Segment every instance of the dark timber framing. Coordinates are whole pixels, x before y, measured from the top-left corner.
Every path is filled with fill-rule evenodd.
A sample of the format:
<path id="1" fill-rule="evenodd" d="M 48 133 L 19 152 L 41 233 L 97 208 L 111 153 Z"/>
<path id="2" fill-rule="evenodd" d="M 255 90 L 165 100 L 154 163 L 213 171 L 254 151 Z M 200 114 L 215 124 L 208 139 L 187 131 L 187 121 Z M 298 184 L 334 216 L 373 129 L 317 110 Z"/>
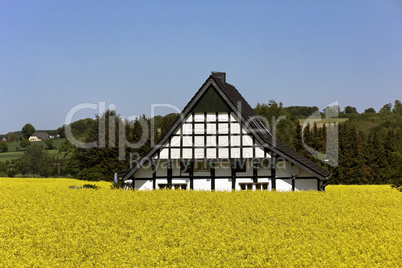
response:
<path id="1" fill-rule="evenodd" d="M 212 162 L 210 162 L 210 167 L 211 183 L 211 190 L 215 190 L 215 164 Z"/>
<path id="2" fill-rule="evenodd" d="M 193 190 L 194 188 L 194 162 L 193 160 L 190 164 L 189 176 L 190 184 L 190 189 Z"/>
<path id="3" fill-rule="evenodd" d="M 317 179 L 317 191 L 322 189 L 331 173 L 310 160 L 295 152 L 279 142 L 269 131 L 250 106 L 233 86 L 213 74 L 205 82 L 184 109 L 172 126 L 155 146 L 132 168 L 124 172 L 119 173 L 122 180 L 132 179 L 135 185 L 135 180 L 153 180 L 152 187 L 156 190 L 157 179 L 167 179 L 167 184 L 172 186 L 172 178 L 185 178 L 190 180 L 190 189 L 194 188 L 194 178 L 208 178 L 204 175 L 194 176 L 194 169 L 197 161 L 201 161 L 196 154 L 197 149 L 203 149 L 204 155 L 203 161 L 210 164 L 209 174 L 211 181 L 211 190 L 215 189 L 216 179 L 226 179 L 230 176 L 232 183 L 232 189 L 236 189 L 236 178 L 251 178 L 253 183 L 257 183 L 259 178 L 266 178 L 271 179 L 271 189 L 276 190 L 276 179 L 289 179 L 289 177 L 276 177 L 276 170 L 277 158 L 286 160 L 308 172 L 312 176 L 292 178 L 292 190 L 295 190 L 296 180 L 311 179 Z M 245 148 L 252 148 L 252 159 L 256 159 L 256 148 L 263 148 L 265 157 L 270 156 L 270 175 L 260 174 L 258 167 L 252 163 L 252 176 L 237 175 L 235 163 L 237 159 L 243 160 Z M 215 170 L 216 163 L 207 158 L 209 149 L 216 149 L 214 161 L 222 159 L 224 150 L 228 154 L 226 159 L 230 161 L 230 174 L 217 176 Z M 173 176 L 172 165 L 174 161 L 184 161 L 184 160 L 192 162 L 188 174 L 180 174 L 180 176 Z M 151 163 L 152 169 L 150 177 L 135 177 L 136 173 L 147 161 Z M 153 162 L 154 158 L 167 164 L 166 176 L 157 176 L 157 165 Z M 244 145 L 243 126 L 246 132 L 252 139 L 252 145 Z M 227 145 L 221 146 L 218 139 L 222 136 L 226 136 L 228 140 Z M 174 147 L 171 143 L 174 137 L 180 137 L 180 145 Z M 215 125 L 216 133 L 207 133 L 207 126 Z M 208 145 L 208 137 L 215 137 L 216 146 Z M 179 159 L 172 159 L 172 148 L 179 152 Z M 184 149 L 191 149 L 191 157 L 184 159 Z M 203 136 L 203 145 L 195 144 L 196 137 Z M 161 151 L 166 148 L 168 159 L 161 159 Z M 238 123 L 240 127 L 239 133 L 235 133 L 232 123 Z M 191 137 L 191 146 L 183 143 L 184 137 Z M 201 135 L 195 127 L 203 124 L 204 131 Z M 191 134 L 184 133 L 184 126 L 188 127 L 191 124 Z M 211 113 L 215 114 L 215 121 L 208 121 L 208 117 Z M 202 114 L 205 118 L 201 121 L 195 120 L 195 116 Z M 221 121 L 220 114 L 227 114 L 227 120 Z M 227 122 L 228 129 L 223 133 L 221 127 Z M 239 137 L 240 141 L 235 146 L 233 137 Z M 212 102 L 207 98 L 203 98 L 204 94 L 214 98 Z M 192 120 L 187 122 L 184 120 L 191 114 Z M 240 156 L 236 155 L 240 151 Z M 236 120 L 232 121 L 233 116 Z"/>
<path id="4" fill-rule="evenodd" d="M 192 112 L 192 133 L 191 131 L 192 135 L 192 157 L 194 163 L 195 157 L 195 114 L 196 113 Z"/>
<path id="5" fill-rule="evenodd" d="M 252 163 L 253 167 L 253 182 L 256 183 L 258 182 L 258 172 L 256 163 Z"/>
<path id="6" fill-rule="evenodd" d="M 295 187 L 296 181 L 296 176 L 292 176 L 291 178 L 292 184 L 292 191 L 295 191 L 295 189 L 296 185 Z"/>
<path id="7" fill-rule="evenodd" d="M 271 172 L 272 190 L 276 190 L 276 155 L 274 152 L 271 156 Z"/>
<path id="8" fill-rule="evenodd" d="M 233 162 L 231 162 L 231 173 L 232 191 L 235 191 L 236 189 L 236 170 Z"/>
<path id="9" fill-rule="evenodd" d="M 242 159 L 243 157 L 243 125 L 241 121 L 239 122 L 240 126 L 240 155 Z M 253 144 L 255 144 L 254 142 Z"/>
<path id="10" fill-rule="evenodd" d="M 317 181 L 317 189 L 318 191 L 322 191 L 322 185 L 320 180 L 318 178 Z"/>
<path id="11" fill-rule="evenodd" d="M 215 121 L 216 129 L 215 128 L 216 136 L 216 158 L 219 158 L 219 146 L 218 148 L 219 141 L 219 137 L 218 132 L 219 128 L 218 117 L 219 113 L 217 111 L 216 113 Z"/>
<path id="12" fill-rule="evenodd" d="M 156 167 L 154 162 L 153 161 L 151 162 L 152 168 L 152 178 L 153 182 L 152 180 L 153 185 L 152 187 L 155 191 L 156 187 Z"/>
<path id="13" fill-rule="evenodd" d="M 207 137 L 209 136 L 205 135 L 207 131 L 207 112 L 204 112 L 204 147 L 203 145 L 204 149 L 204 156 L 207 156 Z"/>
<path id="14" fill-rule="evenodd" d="M 180 129 L 180 156 L 183 160 L 183 128 L 184 124 L 182 122 Z"/>
<path id="15" fill-rule="evenodd" d="M 168 185 L 171 185 L 172 183 L 172 177 L 173 179 L 172 170 L 172 165 L 171 161 L 168 161 L 167 172 L 167 181 Z"/>
<path id="16" fill-rule="evenodd" d="M 229 148 L 228 149 L 228 158 L 231 159 L 232 159 L 231 148 L 232 148 L 231 145 L 231 119 L 230 121 L 231 117 L 231 115 L 229 111 L 228 114 L 228 132 L 227 130 L 228 144 Z"/>

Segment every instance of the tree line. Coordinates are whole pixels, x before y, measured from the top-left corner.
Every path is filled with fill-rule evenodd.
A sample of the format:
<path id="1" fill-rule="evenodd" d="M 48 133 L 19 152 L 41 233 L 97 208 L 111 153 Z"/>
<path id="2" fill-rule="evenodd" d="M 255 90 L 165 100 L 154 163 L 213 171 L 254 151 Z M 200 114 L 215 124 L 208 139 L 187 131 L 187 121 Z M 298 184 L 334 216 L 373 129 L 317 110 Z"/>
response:
<path id="1" fill-rule="evenodd" d="M 266 104 L 257 104 L 255 110 L 259 116 L 265 118 L 272 128 L 272 120 L 276 119 L 276 129 L 275 134 L 280 141 L 331 171 L 330 184 L 396 184 L 402 180 L 402 103 L 398 100 L 393 104 L 387 104 L 377 112 L 372 108 L 366 109 L 364 113 L 359 114 L 354 107 L 346 106 L 342 112 L 339 107 L 332 107 L 338 116 L 347 120 L 340 122 L 335 121 L 320 123 L 303 124 L 303 120 L 312 115 L 316 117 L 323 117 L 328 111 L 321 111 L 316 107 L 295 106 L 285 107 L 280 103 L 271 100 Z M 22 158 L 13 161 L 7 165 L 0 163 L 0 172 L 7 173 L 7 167 L 12 163 L 13 171 L 8 175 L 25 174 L 36 174 L 40 176 L 69 176 L 89 180 L 111 180 L 115 172 L 126 170 L 130 167 L 130 155 L 143 156 L 151 147 L 151 140 L 157 141 L 170 127 L 178 115 L 174 114 L 152 118 L 148 118 L 144 115 L 132 121 L 125 120 L 114 111 L 107 111 L 101 115 L 97 115 L 95 119 L 85 119 L 74 122 L 69 126 L 62 127 L 57 130 L 62 137 L 66 137 L 66 128 L 70 128 L 71 132 L 76 139 L 82 142 L 97 144 L 91 148 L 81 148 L 73 145 L 67 140 L 60 146 L 59 151 L 65 156 L 59 159 L 51 158 L 43 148 L 34 144 L 28 145 Z M 337 147 L 338 152 L 337 159 L 315 157 L 306 150 L 306 145 L 321 153 L 328 152 L 328 133 L 334 133 L 331 128 L 336 128 L 338 140 Z M 124 146 L 124 160 L 119 160 L 119 143 L 123 137 L 130 144 L 136 144 L 143 138 L 143 145 L 139 147 Z M 104 131 L 98 130 L 101 125 L 106 126 Z M 339 164 L 334 166 L 335 160 Z"/>
<path id="2" fill-rule="evenodd" d="M 276 134 L 278 139 L 293 149 L 331 171 L 333 175 L 329 178 L 330 184 L 393 184 L 397 187 L 402 185 L 402 103 L 397 99 L 394 104 L 386 104 L 377 112 L 372 108 L 367 108 L 362 115 L 358 113 L 355 107 L 347 106 L 342 112 L 339 107 L 334 107 L 339 118 L 343 118 L 348 120 L 339 122 L 335 119 L 331 122 L 321 124 L 316 122 L 302 126 L 301 120 L 316 112 L 324 118 L 326 111 L 320 112 L 317 107 L 283 107 L 282 103 L 277 103 L 272 100 L 267 104 L 258 104 L 255 109 L 258 114 L 264 117 L 269 121 L 272 117 L 277 118 L 281 116 L 286 118 L 278 122 Z M 326 153 L 328 141 L 336 137 L 328 137 L 329 130 L 336 127 L 338 157 L 336 166 L 331 166 L 331 151 L 327 159 L 318 159 L 308 152 L 302 142 L 322 153 Z"/>

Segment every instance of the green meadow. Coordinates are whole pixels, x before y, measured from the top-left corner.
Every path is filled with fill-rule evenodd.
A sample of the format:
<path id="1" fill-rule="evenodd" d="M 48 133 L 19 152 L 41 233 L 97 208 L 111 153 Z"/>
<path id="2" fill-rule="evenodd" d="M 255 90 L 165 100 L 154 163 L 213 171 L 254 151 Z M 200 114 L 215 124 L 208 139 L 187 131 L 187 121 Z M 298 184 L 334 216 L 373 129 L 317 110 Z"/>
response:
<path id="1" fill-rule="evenodd" d="M 327 118 L 317 119 L 313 118 L 311 119 L 299 119 L 299 122 L 302 126 L 306 121 L 308 122 L 312 125 L 315 122 L 317 122 L 317 126 L 320 127 L 321 127 L 325 124 L 327 125 L 335 123 L 341 123 L 345 122 L 349 120 L 349 118 Z"/>
<path id="2" fill-rule="evenodd" d="M 0 153 L 0 161 L 2 162 L 11 161 L 11 160 L 20 158 L 24 153 L 24 149 L 19 145 L 19 142 L 8 142 L 8 152 L 2 153 Z M 62 158 L 64 157 L 64 153 L 59 153 L 59 149 L 61 145 L 65 140 L 66 139 L 54 139 L 53 142 L 53 146 L 54 148 L 50 150 L 46 150 L 49 153 L 50 157 Z M 46 147 L 45 141 L 38 141 L 36 142 L 31 142 L 33 143 L 41 146 L 45 149 L 46 149 L 47 145 Z"/>

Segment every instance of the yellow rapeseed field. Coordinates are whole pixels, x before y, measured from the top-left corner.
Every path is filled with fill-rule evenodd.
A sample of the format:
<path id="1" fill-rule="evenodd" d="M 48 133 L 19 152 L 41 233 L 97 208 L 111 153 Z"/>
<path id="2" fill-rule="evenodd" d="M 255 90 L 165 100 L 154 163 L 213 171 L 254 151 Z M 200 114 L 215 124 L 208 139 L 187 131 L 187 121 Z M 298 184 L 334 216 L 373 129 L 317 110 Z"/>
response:
<path id="1" fill-rule="evenodd" d="M 85 182 L 69 179 L 22 179 L 0 178 L 0 267 L 122 267 L 145 266 L 215 266 L 236 267 L 240 266 L 315 267 L 400 267 L 402 263 L 402 194 L 388 186 L 328 186 L 326 192 L 210 192 L 157 190 L 144 192 L 136 191 L 112 190 L 109 183 L 103 182 L 96 183 L 101 189 L 70 189 L 71 185 L 82 186 Z"/>

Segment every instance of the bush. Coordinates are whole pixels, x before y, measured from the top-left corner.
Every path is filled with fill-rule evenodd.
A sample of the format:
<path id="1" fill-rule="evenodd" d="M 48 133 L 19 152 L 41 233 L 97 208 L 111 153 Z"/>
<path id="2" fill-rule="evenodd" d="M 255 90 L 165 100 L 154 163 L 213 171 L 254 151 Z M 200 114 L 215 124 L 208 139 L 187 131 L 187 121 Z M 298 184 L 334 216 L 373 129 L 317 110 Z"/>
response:
<path id="1" fill-rule="evenodd" d="M 8 143 L 4 142 L 5 141 L 0 141 L 0 152 L 8 152 Z"/>
<path id="2" fill-rule="evenodd" d="M 95 189 L 99 189 L 100 187 L 94 184 L 85 184 L 84 183 L 83 188 Z"/>
<path id="3" fill-rule="evenodd" d="M 18 144 L 23 148 L 27 148 L 31 143 L 28 139 L 24 139 Z"/>
<path id="4" fill-rule="evenodd" d="M 2 162 L 0 162 L 0 172 L 6 173 L 8 169 L 6 163 Z"/>
<path id="5" fill-rule="evenodd" d="M 65 172 L 72 175 L 72 176 L 76 176 L 81 170 L 81 168 L 78 160 L 72 159 L 70 159 L 67 163 L 65 170 Z"/>
<path id="6" fill-rule="evenodd" d="M 54 149 L 53 140 L 54 139 L 49 139 L 45 141 L 45 143 L 47 147 L 48 150 Z"/>
<path id="7" fill-rule="evenodd" d="M 94 184 L 85 184 L 82 186 L 69 186 L 69 189 L 99 189 L 100 187 Z"/>
<path id="8" fill-rule="evenodd" d="M 396 189 L 401 192 L 402 192 L 402 179 L 400 176 L 399 178 L 395 178 L 391 180 L 391 187 Z"/>
<path id="9" fill-rule="evenodd" d="M 103 179 L 103 175 L 94 167 L 90 168 L 85 168 L 77 174 L 77 179 L 80 180 L 95 181 L 99 181 Z"/>

